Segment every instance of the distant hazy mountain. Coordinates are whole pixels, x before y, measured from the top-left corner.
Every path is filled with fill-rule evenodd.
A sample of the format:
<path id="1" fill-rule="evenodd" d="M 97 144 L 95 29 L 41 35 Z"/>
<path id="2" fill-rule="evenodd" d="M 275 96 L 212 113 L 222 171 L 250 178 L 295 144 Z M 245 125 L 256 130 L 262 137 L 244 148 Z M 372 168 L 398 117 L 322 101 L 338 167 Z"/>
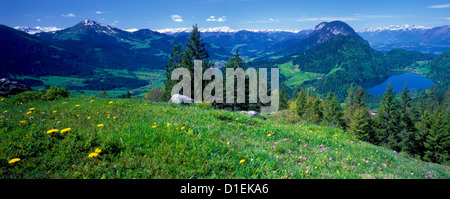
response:
<path id="1" fill-rule="evenodd" d="M 372 47 L 378 50 L 384 51 L 388 51 L 394 48 L 399 48 L 407 50 L 413 50 L 420 51 L 425 53 L 438 54 L 450 49 L 450 29 L 448 25 L 439 27 L 429 28 L 431 27 L 402 25 L 403 26 L 392 26 L 381 28 L 364 29 L 357 32 L 358 34 L 369 42 Z"/>
<path id="2" fill-rule="evenodd" d="M 199 28 L 201 35 L 205 42 L 212 43 L 224 48 L 229 52 L 234 52 L 238 47 L 241 56 L 245 58 L 251 58 L 263 56 L 267 53 L 263 52 L 270 48 L 283 48 L 287 45 L 304 37 L 313 30 L 290 30 L 268 29 L 264 30 L 248 29 L 242 29 L 236 30 L 225 26 L 226 27 Z M 155 31 L 177 37 L 189 35 L 191 28 L 179 28 L 177 29 L 165 29 L 157 30 Z M 281 47 L 277 47 L 278 44 Z"/>

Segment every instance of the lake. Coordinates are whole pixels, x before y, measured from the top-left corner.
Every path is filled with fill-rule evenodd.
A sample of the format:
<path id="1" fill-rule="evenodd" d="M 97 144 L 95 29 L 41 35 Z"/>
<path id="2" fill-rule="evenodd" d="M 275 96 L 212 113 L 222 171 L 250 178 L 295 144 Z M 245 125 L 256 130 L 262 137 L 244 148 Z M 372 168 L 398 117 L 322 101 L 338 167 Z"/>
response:
<path id="1" fill-rule="evenodd" d="M 419 89 L 429 89 L 434 83 L 429 79 L 420 74 L 407 72 L 397 75 L 390 76 L 387 80 L 386 80 L 380 84 L 378 84 L 366 90 L 373 95 L 383 95 L 386 90 L 388 83 L 391 82 L 392 86 L 392 87 L 396 93 L 400 93 L 403 89 L 405 84 L 406 83 L 410 89 L 418 90 Z"/>

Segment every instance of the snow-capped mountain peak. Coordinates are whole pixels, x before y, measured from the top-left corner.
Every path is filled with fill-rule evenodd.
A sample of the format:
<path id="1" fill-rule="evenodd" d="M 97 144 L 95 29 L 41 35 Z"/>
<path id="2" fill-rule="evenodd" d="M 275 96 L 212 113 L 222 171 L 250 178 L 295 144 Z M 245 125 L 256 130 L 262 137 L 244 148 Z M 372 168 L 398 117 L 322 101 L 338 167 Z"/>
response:
<path id="1" fill-rule="evenodd" d="M 45 32 L 54 32 L 60 30 L 62 29 L 60 28 L 54 27 L 52 26 L 48 27 L 44 27 L 38 26 L 34 27 L 16 26 L 14 29 L 22 31 L 32 35 L 35 34 Z"/>
<path id="2" fill-rule="evenodd" d="M 117 32 L 114 28 L 105 24 L 99 23 L 95 21 L 87 19 L 84 20 L 73 27 L 76 27 L 84 29 L 93 30 L 98 33 L 112 34 L 116 34 Z"/>
<path id="3" fill-rule="evenodd" d="M 420 30 L 424 30 L 431 29 L 431 27 L 421 26 L 419 26 L 406 24 L 404 25 L 392 25 L 385 27 L 370 28 L 366 28 L 356 31 L 359 32 L 373 32 L 390 31 L 405 31 Z"/>
<path id="4" fill-rule="evenodd" d="M 288 32 L 297 33 L 303 30 L 291 30 L 271 29 L 233 29 L 227 26 L 223 26 L 221 27 L 199 28 L 200 33 L 201 32 L 208 33 L 218 32 L 225 33 L 235 33 L 240 31 L 259 32 Z M 168 34 L 188 33 L 192 31 L 192 28 L 168 28 L 164 29 L 156 30 L 158 32 Z"/>

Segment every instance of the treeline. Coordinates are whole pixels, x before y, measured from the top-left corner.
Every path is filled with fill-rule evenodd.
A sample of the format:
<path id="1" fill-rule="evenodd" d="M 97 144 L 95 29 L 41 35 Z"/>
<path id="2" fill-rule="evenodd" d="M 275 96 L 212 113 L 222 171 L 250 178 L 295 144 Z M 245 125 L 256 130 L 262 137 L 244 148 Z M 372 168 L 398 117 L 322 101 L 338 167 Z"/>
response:
<path id="1" fill-rule="evenodd" d="M 361 86 L 356 89 L 352 84 L 348 90 L 348 95 L 342 107 L 339 104 L 335 95 L 330 91 L 325 99 L 321 99 L 315 95 L 314 91 L 302 88 L 297 97 L 290 105 L 290 109 L 303 119 L 310 123 L 321 125 L 325 125 L 343 128 L 349 133 L 357 137 L 358 139 L 389 148 L 396 151 L 404 151 L 418 158 L 435 163 L 446 164 L 450 164 L 450 88 L 448 88 L 445 94 L 433 88 L 429 90 L 422 90 L 416 93 L 413 92 L 405 86 L 404 90 L 400 94 L 396 94 L 390 85 L 382 97 L 378 110 L 370 110 L 366 103 L 366 92 Z"/>

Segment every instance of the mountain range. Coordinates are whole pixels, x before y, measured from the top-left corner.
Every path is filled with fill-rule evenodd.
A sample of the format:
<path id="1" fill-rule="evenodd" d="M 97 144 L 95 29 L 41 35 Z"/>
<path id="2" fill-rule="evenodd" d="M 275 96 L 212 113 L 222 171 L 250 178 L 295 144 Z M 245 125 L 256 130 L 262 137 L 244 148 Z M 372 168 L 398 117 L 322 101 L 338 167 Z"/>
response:
<path id="1" fill-rule="evenodd" d="M 450 49 L 449 26 L 431 28 L 407 26 L 365 30 L 357 32 L 347 24 L 341 21 L 319 23 L 314 30 L 283 31 L 277 30 L 256 31 L 252 30 L 233 30 L 228 28 L 210 29 L 201 29 L 203 39 L 211 59 L 219 66 L 225 63 L 238 47 L 241 56 L 252 67 L 271 66 L 291 62 L 300 71 L 321 74 L 321 79 L 306 83 L 316 87 L 320 94 L 326 92 L 333 87 L 338 96 L 344 95 L 344 88 L 352 83 L 360 83 L 365 80 L 386 77 L 388 70 L 406 66 L 421 60 L 430 60 L 434 56 L 410 50 L 421 49 L 425 52 L 433 54 Z M 27 33 L 16 29 L 28 31 L 24 27 L 14 29 L 0 24 L 0 76 L 22 75 L 37 76 L 55 75 L 64 76 L 91 77 L 104 69 L 116 69 L 132 71 L 143 69 L 163 69 L 175 44 L 185 44 L 189 36 L 189 29 L 173 31 L 165 30 L 155 31 L 147 29 L 135 30 L 123 30 L 90 20 L 84 20 L 73 26 L 62 30 L 49 29 Z M 106 81 L 117 81 L 110 77 L 106 80 L 101 77 L 84 83 L 88 84 L 94 82 L 99 85 Z M 143 86 L 144 81 L 132 85 Z M 334 88 L 340 84 L 340 88 Z M 401 50 L 396 47 L 407 49 Z"/>
<path id="2" fill-rule="evenodd" d="M 368 41 L 372 48 L 382 51 L 388 51 L 395 48 L 399 48 L 424 52 L 424 53 L 439 54 L 450 48 L 450 25 L 435 27 L 430 27 L 410 25 L 391 25 L 391 26 L 376 28 L 367 28 L 356 31 L 361 37 Z M 245 48 L 241 51 L 248 54 L 248 58 L 266 56 L 264 55 L 272 54 L 274 49 L 279 50 L 285 46 L 293 43 L 297 40 L 303 38 L 308 34 L 314 31 L 314 29 L 301 29 L 291 30 L 269 29 L 265 30 L 247 29 L 235 29 L 226 26 L 222 27 L 199 28 L 205 41 L 217 44 L 221 41 L 229 41 L 227 42 L 222 42 L 219 46 L 224 48 L 230 52 L 234 52 L 234 47 Z M 62 29 L 54 27 L 39 27 L 30 28 L 22 26 L 18 26 L 13 28 L 32 34 L 47 32 L 54 32 Z M 174 29 L 165 29 L 153 30 L 157 32 L 174 37 L 189 34 L 192 28 L 176 28 Z M 133 32 L 140 31 L 137 29 L 129 29 L 124 31 Z"/>

